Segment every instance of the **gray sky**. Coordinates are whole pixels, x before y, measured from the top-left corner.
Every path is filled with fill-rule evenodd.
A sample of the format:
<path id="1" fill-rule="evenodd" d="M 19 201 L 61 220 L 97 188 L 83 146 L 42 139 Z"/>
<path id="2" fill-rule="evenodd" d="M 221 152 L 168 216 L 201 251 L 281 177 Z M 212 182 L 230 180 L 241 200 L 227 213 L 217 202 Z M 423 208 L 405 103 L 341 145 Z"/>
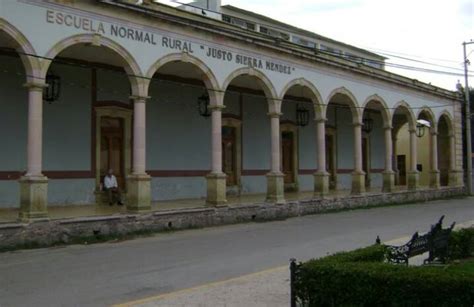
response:
<path id="1" fill-rule="evenodd" d="M 387 67 L 387 70 L 452 90 L 456 88 L 457 79 L 464 85 L 462 41 L 474 40 L 474 0 L 315 0 L 222 0 L 223 5 L 228 4 L 252 11 L 342 42 L 379 53 L 390 58 L 387 62 L 461 74 L 459 77 L 437 73 L 428 73 Z M 439 67 L 418 62 L 404 60 L 396 57 L 394 55 L 443 66 Z M 469 59 L 474 63 L 474 43 L 468 47 Z M 470 76 L 469 83 L 474 87 L 474 78 Z M 474 64 L 469 68 L 474 71 Z"/>

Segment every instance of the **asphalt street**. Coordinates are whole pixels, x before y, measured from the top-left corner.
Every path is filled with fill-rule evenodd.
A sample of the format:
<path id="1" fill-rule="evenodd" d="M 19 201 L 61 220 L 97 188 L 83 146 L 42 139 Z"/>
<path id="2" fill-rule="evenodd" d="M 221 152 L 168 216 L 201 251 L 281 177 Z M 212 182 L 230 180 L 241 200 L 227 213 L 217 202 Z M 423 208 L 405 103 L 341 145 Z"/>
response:
<path id="1" fill-rule="evenodd" d="M 385 241 L 411 234 L 416 231 L 427 232 L 442 214 L 446 215 L 445 226 L 454 221 L 459 223 L 474 220 L 474 197 L 418 204 L 349 211 L 296 218 L 275 222 L 246 224 L 161 234 L 148 238 L 137 239 L 129 241 L 12 252 L 0 254 L 0 306 L 101 306 L 122 303 L 240 276 L 288 264 L 288 260 L 293 257 L 303 260 L 342 250 L 348 250 L 372 244 L 378 234 Z"/>

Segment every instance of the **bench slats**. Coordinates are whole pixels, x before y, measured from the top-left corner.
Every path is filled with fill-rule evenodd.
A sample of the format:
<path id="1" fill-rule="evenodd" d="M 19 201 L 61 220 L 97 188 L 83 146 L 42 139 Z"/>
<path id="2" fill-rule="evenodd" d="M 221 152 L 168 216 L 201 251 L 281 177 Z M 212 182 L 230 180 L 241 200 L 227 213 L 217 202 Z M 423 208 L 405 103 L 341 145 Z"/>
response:
<path id="1" fill-rule="evenodd" d="M 442 227 L 443 215 L 436 224 L 432 226 L 429 232 L 420 236 L 417 231 L 406 244 L 399 246 L 387 246 L 388 250 L 388 261 L 394 263 L 403 263 L 407 265 L 409 258 L 429 252 L 429 257 L 423 261 L 425 262 L 432 262 L 438 259 L 444 263 L 446 259 L 450 235 L 455 224 L 454 222 L 450 228 L 444 229 Z"/>

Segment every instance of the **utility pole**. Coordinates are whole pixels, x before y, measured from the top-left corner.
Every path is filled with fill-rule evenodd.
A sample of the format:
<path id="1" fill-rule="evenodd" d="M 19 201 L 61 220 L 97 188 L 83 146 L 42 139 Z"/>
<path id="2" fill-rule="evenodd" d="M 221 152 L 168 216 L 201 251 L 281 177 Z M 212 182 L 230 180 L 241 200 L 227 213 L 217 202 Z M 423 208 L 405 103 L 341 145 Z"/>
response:
<path id="1" fill-rule="evenodd" d="M 470 100 L 469 94 L 468 73 L 468 68 L 469 62 L 466 51 L 466 46 L 470 44 L 474 44 L 474 41 L 471 40 L 470 42 L 463 42 L 463 54 L 465 84 L 465 96 L 466 110 L 465 114 L 466 128 L 466 145 L 467 175 L 466 189 L 468 196 L 472 195 L 472 156 L 471 133 L 471 123 Z"/>

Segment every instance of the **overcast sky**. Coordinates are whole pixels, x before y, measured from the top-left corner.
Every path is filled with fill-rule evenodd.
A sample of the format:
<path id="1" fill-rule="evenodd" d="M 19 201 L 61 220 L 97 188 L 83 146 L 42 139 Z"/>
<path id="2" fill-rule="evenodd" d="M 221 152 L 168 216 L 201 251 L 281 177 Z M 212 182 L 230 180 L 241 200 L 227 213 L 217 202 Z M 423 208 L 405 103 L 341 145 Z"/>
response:
<path id="1" fill-rule="evenodd" d="M 375 52 L 383 52 L 393 55 L 381 54 L 389 58 L 388 63 L 393 63 L 426 68 L 439 71 L 447 71 L 461 75 L 453 76 L 438 73 L 424 73 L 387 67 L 387 70 L 452 90 L 456 88 L 457 79 L 464 85 L 463 70 L 463 57 L 462 42 L 474 39 L 474 0 L 313 0 L 222 0 L 223 5 L 228 4 L 252 11 L 333 39 Z M 432 66 L 418 62 L 402 60 L 393 56 L 395 55 L 447 67 Z M 474 63 L 474 44 L 468 46 L 469 60 Z M 470 77 L 469 84 L 474 87 L 474 77 Z M 474 76 L 474 64 L 470 68 Z"/>

